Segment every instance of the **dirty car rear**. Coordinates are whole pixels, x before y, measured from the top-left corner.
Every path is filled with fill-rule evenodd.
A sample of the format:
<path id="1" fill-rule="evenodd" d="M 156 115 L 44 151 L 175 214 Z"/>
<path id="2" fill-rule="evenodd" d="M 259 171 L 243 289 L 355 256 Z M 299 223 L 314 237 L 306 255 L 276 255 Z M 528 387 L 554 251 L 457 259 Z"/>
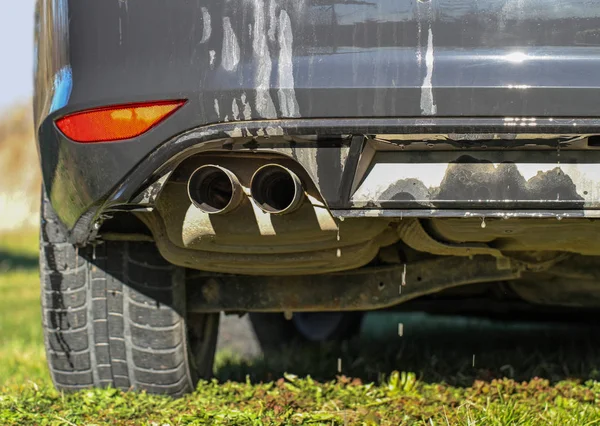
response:
<path id="1" fill-rule="evenodd" d="M 600 250 L 600 65 L 600 6 L 583 0 L 224 0 L 210 0 L 38 0 L 36 32 L 36 82 L 35 113 L 45 190 L 68 242 L 82 248 L 109 241 L 154 242 L 164 260 L 188 271 L 187 310 L 194 313 L 251 312 L 354 311 L 387 307 L 442 291 L 467 297 L 500 298 L 539 304 L 596 307 L 600 298 L 595 282 L 600 272 L 595 266 Z M 116 141 L 77 143 L 56 125 L 62 119 L 83 111 L 176 100 L 184 105 L 140 135 Z"/>

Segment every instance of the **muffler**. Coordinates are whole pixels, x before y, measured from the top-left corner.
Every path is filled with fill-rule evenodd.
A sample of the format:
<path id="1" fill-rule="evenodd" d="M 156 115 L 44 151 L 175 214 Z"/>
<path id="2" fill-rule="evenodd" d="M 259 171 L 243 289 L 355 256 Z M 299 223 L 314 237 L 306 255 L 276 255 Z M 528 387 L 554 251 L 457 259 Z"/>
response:
<path id="1" fill-rule="evenodd" d="M 251 194 L 256 203 L 264 212 L 274 214 L 284 214 L 292 212 L 300 207 L 304 199 L 304 190 L 301 182 L 299 178 L 295 173 L 283 166 L 276 164 L 269 164 L 259 168 L 254 174 L 251 181 Z"/>
<path id="2" fill-rule="evenodd" d="M 223 214 L 234 210 L 241 202 L 244 195 L 242 187 L 237 177 L 230 171 L 222 167 L 215 165 L 204 165 L 195 170 L 189 178 L 187 188 L 189 197 L 193 204 L 205 213 L 214 214 Z"/>

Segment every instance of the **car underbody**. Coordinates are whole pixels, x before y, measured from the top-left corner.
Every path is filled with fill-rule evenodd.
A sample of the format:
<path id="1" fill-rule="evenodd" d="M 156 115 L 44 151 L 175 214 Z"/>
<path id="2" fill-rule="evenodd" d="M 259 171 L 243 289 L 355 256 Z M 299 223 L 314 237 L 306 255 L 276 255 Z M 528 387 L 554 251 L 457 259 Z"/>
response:
<path id="1" fill-rule="evenodd" d="M 600 242 L 595 233 L 600 231 L 595 211 L 600 195 L 594 161 L 598 153 L 593 135 L 486 135 L 462 135 L 370 135 L 328 137 L 252 136 L 217 139 L 191 148 L 159 173 L 125 208 L 113 208 L 116 219 L 132 214 L 143 224 L 136 233 L 112 229 L 115 218 L 101 226 L 95 238 L 155 240 L 162 255 L 171 263 L 196 270 L 207 279 L 194 292 L 198 310 L 239 312 L 254 311 L 281 311 L 358 310 L 384 308 L 445 289 L 477 283 L 508 282 L 513 292 L 527 302 L 547 305 L 592 307 L 598 304 L 596 260 L 600 253 Z M 269 212 L 252 183 L 256 171 L 275 165 L 299 177 L 303 194 L 292 210 Z M 195 201 L 190 188 L 196 170 L 204 170 L 215 165 L 230 173 L 239 187 L 239 195 L 225 194 L 236 199 L 234 209 L 216 210 Z M 291 184 L 276 195 L 291 205 L 295 187 Z"/>

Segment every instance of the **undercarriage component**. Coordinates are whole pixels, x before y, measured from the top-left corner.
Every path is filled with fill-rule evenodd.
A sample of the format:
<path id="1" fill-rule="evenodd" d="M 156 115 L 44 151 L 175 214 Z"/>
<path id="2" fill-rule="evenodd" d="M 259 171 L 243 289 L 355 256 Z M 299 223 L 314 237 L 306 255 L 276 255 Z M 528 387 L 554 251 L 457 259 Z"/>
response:
<path id="1" fill-rule="evenodd" d="M 231 171 L 219 166 L 210 164 L 199 167 L 191 175 L 187 185 L 188 195 L 193 204 L 202 211 L 209 214 L 225 214 L 237 208 L 242 201 L 244 195 L 243 190 L 236 176 Z"/>
<path id="2" fill-rule="evenodd" d="M 509 284 L 513 291 L 521 298 L 531 303 L 549 306 L 556 306 L 586 308 L 597 308 L 600 304 L 600 259 L 595 256 L 579 256 L 575 255 L 566 260 L 555 265 L 540 274 L 523 274 L 522 278 Z"/>
<path id="3" fill-rule="evenodd" d="M 557 220 L 533 218 L 529 219 L 485 219 L 485 227 L 482 227 L 482 218 L 446 218 L 428 220 L 428 230 L 439 239 L 447 241 L 449 245 L 459 245 L 468 241 L 472 244 L 483 244 L 492 246 L 503 253 L 529 251 L 555 251 L 575 253 L 586 255 L 600 255 L 600 220 L 586 218 Z"/>
<path id="4" fill-rule="evenodd" d="M 522 279 L 509 283 L 510 287 L 521 299 L 533 304 L 557 307 L 598 308 L 600 305 L 600 286 L 599 281 L 587 279 L 584 280 L 565 277 L 549 274 L 527 274 L 522 277 Z"/>
<path id="5" fill-rule="evenodd" d="M 279 214 L 290 213 L 298 209 L 304 200 L 303 186 L 298 176 L 290 170 L 278 164 L 267 164 L 256 171 L 252 178 L 250 186 L 252 197 L 260 209 L 266 213 Z"/>
<path id="6" fill-rule="evenodd" d="M 173 207 L 173 213 L 162 216 L 155 214 L 144 214 L 139 216 L 151 229 L 161 254 L 172 263 L 191 268 L 209 271 L 259 275 L 297 275 L 322 273 L 359 268 L 374 259 L 382 246 L 394 243 L 399 239 L 394 229 L 389 226 L 389 222 L 378 220 L 347 220 L 339 223 L 332 218 L 326 208 L 307 204 L 291 214 L 271 217 L 247 203 L 226 216 L 209 215 L 194 207 L 189 207 L 180 212 Z"/>
<path id="7" fill-rule="evenodd" d="M 403 312 L 416 312 L 447 316 L 455 315 L 502 320 L 533 322 L 539 321 L 544 322 L 554 321 L 562 323 L 567 322 L 578 322 L 590 324 L 597 322 L 598 304 L 591 306 L 574 306 L 546 305 L 521 299 L 507 299 L 484 297 L 448 297 L 443 293 L 430 297 L 416 299 L 393 307 L 388 310 Z M 491 283 L 499 288 L 498 283 Z"/>
<path id="8" fill-rule="evenodd" d="M 458 243 L 447 243 L 439 241 L 434 238 L 424 229 L 420 220 L 415 218 L 411 218 L 401 222 L 398 231 L 402 241 L 415 250 L 436 255 L 469 256 L 478 255 L 490 255 L 501 259 L 504 255 L 497 249 L 488 246 L 487 244 L 478 242 Z"/>
<path id="9" fill-rule="evenodd" d="M 340 220 L 334 218 L 321 200 L 321 196 L 310 177 L 294 160 L 272 154 L 268 156 L 243 156 L 239 155 L 205 156 L 193 158 L 175 171 L 162 190 L 152 211 L 136 213 L 151 231 L 162 255 L 173 264 L 213 272 L 260 275 L 296 275 L 325 273 L 359 268 L 374 260 L 381 247 L 395 243 L 399 238 L 392 220 L 373 218 Z M 238 207 L 226 214 L 212 214 L 202 210 L 190 201 L 187 192 L 188 175 L 206 163 L 219 165 L 235 174 L 246 194 L 250 193 L 252 177 L 262 166 L 276 162 L 281 166 L 268 167 L 291 178 L 295 193 L 285 209 L 287 214 L 271 214 L 264 211 L 252 197 L 244 196 Z M 297 179 L 302 181 L 304 188 L 302 197 L 298 198 Z"/>
<path id="10" fill-rule="evenodd" d="M 386 308 L 421 296 L 438 292 L 445 289 L 476 283 L 518 279 L 525 266 L 517 262 L 511 262 L 508 268 L 499 266 L 497 259 L 489 256 L 477 256 L 472 258 L 444 257 L 402 265 L 366 268 L 342 273 L 294 277 L 213 276 L 198 273 L 188 288 L 188 310 L 195 312 L 281 312 L 356 311 Z"/>

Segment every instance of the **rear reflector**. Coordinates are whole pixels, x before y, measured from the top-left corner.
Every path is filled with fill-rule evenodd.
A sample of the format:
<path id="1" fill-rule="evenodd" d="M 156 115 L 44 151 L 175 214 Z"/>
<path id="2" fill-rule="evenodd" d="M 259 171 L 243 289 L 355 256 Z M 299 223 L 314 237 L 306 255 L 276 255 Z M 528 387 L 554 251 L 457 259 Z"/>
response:
<path id="1" fill-rule="evenodd" d="M 113 141 L 132 138 L 140 135 L 152 128 L 172 114 L 186 102 L 179 100 L 177 101 L 166 101 L 137 104 L 120 105 L 84 111 L 68 115 L 57 120 L 55 125 L 70 139 L 77 142 L 87 143 Z"/>

